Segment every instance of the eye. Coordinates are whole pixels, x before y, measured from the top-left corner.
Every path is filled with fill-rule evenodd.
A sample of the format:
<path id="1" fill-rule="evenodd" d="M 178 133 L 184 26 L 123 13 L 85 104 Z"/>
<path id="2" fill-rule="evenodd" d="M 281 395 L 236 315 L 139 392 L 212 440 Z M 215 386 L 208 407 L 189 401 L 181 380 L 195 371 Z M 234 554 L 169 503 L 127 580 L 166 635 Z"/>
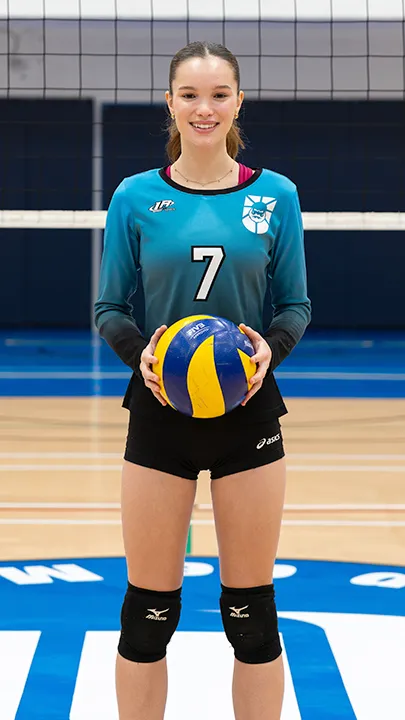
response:
<path id="1" fill-rule="evenodd" d="M 192 93 L 186 93 L 181 96 L 186 99 L 191 99 L 195 97 L 196 96 Z"/>
<path id="2" fill-rule="evenodd" d="M 224 99 L 222 98 L 226 98 L 229 96 L 225 93 L 218 93 L 214 96 L 217 98 Z"/>

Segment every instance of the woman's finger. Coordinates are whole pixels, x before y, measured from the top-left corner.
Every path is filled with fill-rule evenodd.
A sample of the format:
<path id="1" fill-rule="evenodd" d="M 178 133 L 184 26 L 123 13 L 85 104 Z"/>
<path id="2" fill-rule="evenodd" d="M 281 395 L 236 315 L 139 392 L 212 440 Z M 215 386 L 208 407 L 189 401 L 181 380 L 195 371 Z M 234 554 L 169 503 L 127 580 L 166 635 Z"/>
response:
<path id="1" fill-rule="evenodd" d="M 242 323 L 238 326 L 250 337 L 248 338 L 261 339 L 262 336 L 257 332 L 249 326 L 248 326 L 243 323 Z"/>
<path id="2" fill-rule="evenodd" d="M 157 328 L 156 329 L 152 336 L 153 338 L 157 336 L 159 336 L 158 337 L 164 333 L 167 328 L 167 325 L 162 325 Z"/>
<path id="3" fill-rule="evenodd" d="M 161 389 L 158 383 L 157 383 L 149 381 L 145 383 L 146 387 L 148 387 L 152 392 L 156 393 L 161 394 Z"/>
<path id="4" fill-rule="evenodd" d="M 142 359 L 141 363 L 143 363 L 147 368 L 151 365 L 158 363 L 158 359 L 150 353 L 144 353 Z"/>
<path id="5" fill-rule="evenodd" d="M 262 385 L 262 380 L 257 383 L 254 384 L 254 385 L 249 391 L 241 404 L 244 407 L 254 394 L 256 394 Z"/>
<path id="6" fill-rule="evenodd" d="M 159 385 L 159 382 L 160 378 L 155 374 L 150 371 L 151 370 L 146 370 L 144 374 L 144 378 L 149 381 L 152 382 L 153 382 Z"/>
<path id="7" fill-rule="evenodd" d="M 254 385 L 263 380 L 264 378 L 264 373 L 260 373 L 262 374 L 256 374 L 250 378 L 249 383 L 253 385 Z"/>
<path id="8" fill-rule="evenodd" d="M 155 397 L 161 404 L 161 405 L 166 406 L 167 404 L 166 400 L 163 397 L 160 392 L 154 391 L 152 388 L 152 392 Z"/>
<path id="9" fill-rule="evenodd" d="M 141 357 L 141 363 L 145 364 L 146 367 L 148 367 L 152 364 L 156 364 L 154 363 L 157 362 L 157 358 L 155 358 L 151 352 L 146 352 L 144 351 Z"/>
<path id="10" fill-rule="evenodd" d="M 150 344 L 152 351 L 152 355 L 160 338 L 164 333 L 167 329 L 167 325 L 163 325 L 156 329 L 150 340 Z"/>
<path id="11" fill-rule="evenodd" d="M 263 366 L 267 366 L 270 364 L 272 355 L 271 350 L 268 346 L 260 350 L 253 356 L 251 358 L 259 367 Z"/>
<path id="12" fill-rule="evenodd" d="M 251 390 L 250 390 L 241 404 L 243 407 L 246 406 L 247 403 L 255 393 Z"/>
<path id="13" fill-rule="evenodd" d="M 263 354 L 256 350 L 254 355 L 250 357 L 251 362 L 257 365 L 263 360 Z"/>
<path id="14" fill-rule="evenodd" d="M 261 353 L 256 355 L 255 355 L 250 358 L 252 362 L 259 366 L 270 362 L 271 357 L 269 354 L 265 353 Z"/>
<path id="15" fill-rule="evenodd" d="M 146 377 L 146 373 L 143 375 L 145 387 L 151 390 L 153 394 L 160 403 L 165 406 L 167 403 L 161 394 L 161 388 L 157 381 L 156 383 L 154 380 L 155 377 L 158 382 L 159 378 L 152 373 L 148 374 L 152 377 Z"/>
<path id="16" fill-rule="evenodd" d="M 150 371 L 150 367 L 151 363 L 150 363 L 144 358 L 142 358 L 140 365 L 140 370 L 143 376 L 145 376 L 146 373 Z"/>
<path id="17" fill-rule="evenodd" d="M 154 396 L 160 403 L 163 407 L 168 404 L 161 394 L 161 388 L 159 384 L 160 378 L 152 371 L 152 366 L 160 361 L 154 356 L 154 352 L 159 339 L 167 329 L 167 325 L 163 325 L 157 328 L 150 339 L 149 343 L 143 351 L 141 356 L 140 369 L 145 386 L 150 389 Z"/>
<path id="18" fill-rule="evenodd" d="M 155 398 L 159 401 L 162 406 L 166 406 L 167 404 L 167 403 L 162 396 L 158 393 L 152 391 L 153 394 Z"/>

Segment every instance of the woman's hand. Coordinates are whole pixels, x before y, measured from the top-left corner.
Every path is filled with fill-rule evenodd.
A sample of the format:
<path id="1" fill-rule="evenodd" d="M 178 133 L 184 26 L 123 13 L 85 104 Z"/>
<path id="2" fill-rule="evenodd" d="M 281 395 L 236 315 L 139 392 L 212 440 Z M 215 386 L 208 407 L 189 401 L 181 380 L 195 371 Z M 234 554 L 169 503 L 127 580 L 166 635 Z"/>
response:
<path id="1" fill-rule="evenodd" d="M 248 336 L 255 350 L 255 354 L 251 357 L 251 361 L 256 363 L 257 367 L 255 375 L 251 378 L 250 382 L 253 386 L 249 391 L 241 404 L 243 407 L 247 403 L 256 392 L 260 389 L 262 385 L 271 361 L 272 352 L 266 340 L 257 332 L 242 322 L 239 326 L 242 331 Z"/>
<path id="2" fill-rule="evenodd" d="M 154 374 L 151 366 L 158 363 L 158 359 L 153 355 L 158 341 L 163 334 L 167 329 L 167 325 L 163 325 L 158 328 L 152 336 L 148 345 L 144 349 L 141 355 L 140 370 L 144 380 L 145 386 L 149 388 L 158 401 L 164 406 L 168 404 L 162 395 L 158 376 Z"/>

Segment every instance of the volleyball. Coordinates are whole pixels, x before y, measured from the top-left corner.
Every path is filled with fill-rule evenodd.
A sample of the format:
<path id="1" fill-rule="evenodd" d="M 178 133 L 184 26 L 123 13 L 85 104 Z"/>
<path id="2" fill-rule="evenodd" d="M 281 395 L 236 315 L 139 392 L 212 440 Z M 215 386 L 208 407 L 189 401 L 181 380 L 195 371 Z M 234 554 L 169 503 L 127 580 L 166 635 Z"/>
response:
<path id="1" fill-rule="evenodd" d="M 159 339 L 154 354 L 158 361 L 153 367 L 153 372 L 158 376 L 162 395 L 175 410 L 195 418 L 214 418 L 229 412 L 241 403 L 251 386 L 250 380 L 256 371 L 256 365 L 249 360 L 255 353 L 252 343 L 244 332 L 232 322 L 223 318 L 206 315 L 193 315 L 182 319 L 171 325 Z"/>

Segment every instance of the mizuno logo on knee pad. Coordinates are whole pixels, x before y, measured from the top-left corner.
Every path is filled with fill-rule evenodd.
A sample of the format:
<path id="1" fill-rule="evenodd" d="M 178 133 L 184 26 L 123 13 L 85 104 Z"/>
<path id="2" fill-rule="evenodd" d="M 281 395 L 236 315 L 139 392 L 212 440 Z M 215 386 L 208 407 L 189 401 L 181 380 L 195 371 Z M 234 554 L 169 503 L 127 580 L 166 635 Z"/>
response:
<path id="1" fill-rule="evenodd" d="M 165 657 L 167 646 L 178 625 L 181 609 L 181 591 L 177 590 L 166 593 L 136 587 L 128 583 L 128 588 L 124 600 L 121 612 L 121 633 L 118 647 L 118 651 L 121 656 L 130 661 L 140 663 L 150 663 L 157 662 Z"/>
<path id="2" fill-rule="evenodd" d="M 167 617 L 160 617 L 163 613 L 168 612 L 169 608 L 167 608 L 167 609 L 159 611 L 156 609 L 147 609 L 149 613 L 154 613 L 154 615 L 148 615 L 147 614 L 146 619 L 150 620 L 159 621 L 167 621 Z"/>
<path id="3" fill-rule="evenodd" d="M 251 616 L 248 614 L 241 614 L 241 611 L 246 609 L 250 606 L 248 605 L 241 608 L 232 607 L 228 608 L 234 612 L 230 612 L 230 617 L 238 618 L 239 619 L 244 618 L 248 618 Z"/>
<path id="4" fill-rule="evenodd" d="M 221 584 L 222 588 L 220 600 L 220 609 L 225 633 L 228 640 L 234 649 L 235 658 L 243 663 L 258 664 L 270 662 L 276 659 L 282 652 L 279 636 L 273 584 L 244 588 L 229 588 Z M 247 602 L 243 607 L 240 602 Z"/>

